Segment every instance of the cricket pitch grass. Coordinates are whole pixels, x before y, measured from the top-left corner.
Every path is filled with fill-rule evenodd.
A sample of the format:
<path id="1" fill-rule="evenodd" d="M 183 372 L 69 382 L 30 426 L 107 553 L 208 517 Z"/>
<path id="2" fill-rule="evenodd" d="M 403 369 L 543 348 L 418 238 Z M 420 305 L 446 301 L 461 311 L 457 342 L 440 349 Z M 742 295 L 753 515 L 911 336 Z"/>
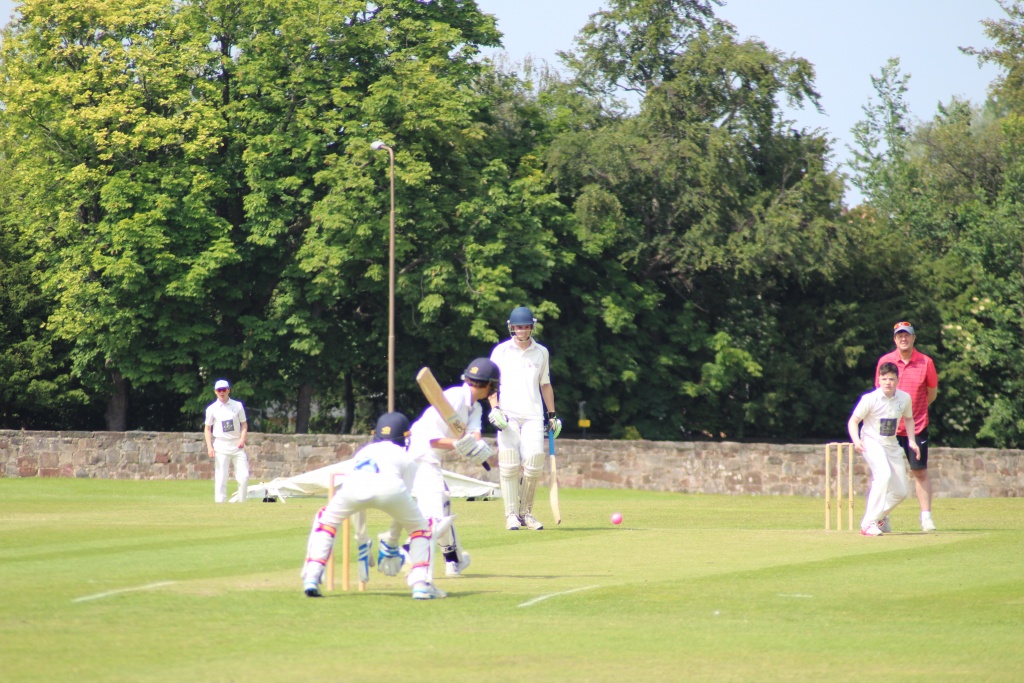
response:
<path id="1" fill-rule="evenodd" d="M 810 498 L 687 495 L 601 490 L 561 489 L 562 525 L 551 527 L 546 490 L 537 492 L 537 516 L 549 526 L 543 531 L 504 531 L 501 501 L 453 501 L 458 530 L 473 562 L 463 578 L 437 580 L 448 600 L 413 601 L 402 577 L 387 578 L 372 569 L 368 592 L 328 592 L 323 600 L 304 597 L 298 576 L 313 515 L 325 499 L 293 499 L 285 504 L 213 505 L 210 481 L 119 481 L 59 479 L 0 479 L 0 679 L 8 683 L 39 682 L 370 681 L 928 681 L 1019 681 L 1024 679 L 1024 499 L 936 499 L 934 509 L 938 533 L 920 533 L 916 501 L 909 500 L 892 516 L 893 533 L 877 538 L 822 529 L 823 500 Z M 372 536 L 385 529 L 385 518 L 376 512 L 369 517 Z M 624 515 L 621 527 L 608 522 L 613 511 Z"/>

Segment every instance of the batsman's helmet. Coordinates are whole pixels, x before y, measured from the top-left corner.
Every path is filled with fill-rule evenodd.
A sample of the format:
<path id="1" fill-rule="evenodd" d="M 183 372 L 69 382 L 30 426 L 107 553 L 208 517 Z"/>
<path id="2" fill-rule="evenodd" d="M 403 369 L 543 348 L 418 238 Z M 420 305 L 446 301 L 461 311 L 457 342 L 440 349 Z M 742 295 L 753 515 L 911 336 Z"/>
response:
<path id="1" fill-rule="evenodd" d="M 531 325 L 537 322 L 529 308 L 522 306 L 514 309 L 511 313 L 507 322 L 510 325 Z"/>
<path id="2" fill-rule="evenodd" d="M 530 309 L 524 306 L 514 308 L 507 321 L 508 330 L 510 335 L 514 337 L 513 326 L 533 325 L 537 322 Z"/>
<path id="3" fill-rule="evenodd" d="M 486 382 L 490 384 L 492 392 L 497 390 L 500 378 L 500 371 L 497 365 L 488 358 L 477 358 L 469 364 L 462 376 L 462 380 L 471 380 L 481 382 Z"/>
<path id="4" fill-rule="evenodd" d="M 390 441 L 400 446 L 406 446 L 410 430 L 410 421 L 405 415 L 399 412 L 390 412 L 383 415 L 378 419 L 374 432 L 374 441 Z"/>

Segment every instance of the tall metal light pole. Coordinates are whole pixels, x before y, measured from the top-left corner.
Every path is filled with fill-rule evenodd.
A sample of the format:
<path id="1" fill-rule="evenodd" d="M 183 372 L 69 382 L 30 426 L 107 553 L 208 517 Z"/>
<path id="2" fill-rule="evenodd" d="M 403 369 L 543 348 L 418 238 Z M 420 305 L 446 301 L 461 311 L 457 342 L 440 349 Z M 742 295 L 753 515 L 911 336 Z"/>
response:
<path id="1" fill-rule="evenodd" d="M 387 145 L 382 140 L 376 140 L 370 144 L 372 150 L 377 151 L 384 149 L 388 150 L 390 165 L 390 204 L 389 227 L 389 314 L 388 359 L 388 412 L 394 412 L 395 336 L 395 157 L 393 148 Z"/>

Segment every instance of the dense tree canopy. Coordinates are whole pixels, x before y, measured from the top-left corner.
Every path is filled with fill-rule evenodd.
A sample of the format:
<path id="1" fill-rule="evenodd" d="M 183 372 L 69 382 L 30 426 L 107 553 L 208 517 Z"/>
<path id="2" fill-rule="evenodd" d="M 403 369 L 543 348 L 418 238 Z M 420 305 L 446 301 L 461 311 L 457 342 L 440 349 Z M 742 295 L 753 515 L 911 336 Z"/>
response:
<path id="1" fill-rule="evenodd" d="M 557 402 L 571 434 L 577 410 L 585 410 L 594 431 L 619 437 L 820 439 L 840 437 L 850 406 L 870 384 L 876 357 L 891 348 L 891 322 L 908 317 L 919 327 L 919 346 L 937 358 L 941 399 L 933 406 L 935 443 L 1019 446 L 1024 439 L 1021 379 L 1024 286 L 1022 53 L 1024 5 L 1001 1 L 1005 17 L 985 22 L 992 49 L 966 51 L 1003 69 L 986 104 L 950 101 L 916 124 L 903 99 L 913 81 L 893 59 L 873 79 L 876 92 L 857 127 L 852 174 L 866 202 L 849 210 L 826 131 L 795 129 L 781 105 L 819 107 L 812 63 L 753 39 L 715 16 L 719 0 L 611 0 L 582 27 L 559 72 L 544 64 L 484 60 L 479 49 L 501 44 L 494 21 L 470 0 L 206 1 L 25 0 L 0 47 L 0 428 L 195 429 L 213 377 L 229 376 L 263 429 L 286 427 L 269 419 L 292 414 L 296 431 L 360 429 L 386 404 L 389 155 L 369 148 L 379 138 L 396 151 L 397 407 L 414 415 L 423 407 L 412 377 L 423 364 L 453 382 L 469 358 L 488 354 L 513 306 L 529 305 L 542 323 L 537 336 L 552 349 Z"/>

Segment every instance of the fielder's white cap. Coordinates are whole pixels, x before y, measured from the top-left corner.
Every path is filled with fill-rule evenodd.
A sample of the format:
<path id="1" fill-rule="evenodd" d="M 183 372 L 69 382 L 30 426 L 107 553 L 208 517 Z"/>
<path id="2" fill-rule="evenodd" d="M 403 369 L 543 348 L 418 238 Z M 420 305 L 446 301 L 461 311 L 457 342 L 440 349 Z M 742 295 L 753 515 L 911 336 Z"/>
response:
<path id="1" fill-rule="evenodd" d="M 224 389 L 230 388 L 230 383 L 226 380 L 222 379 L 216 381 L 214 386 L 215 390 Z"/>

